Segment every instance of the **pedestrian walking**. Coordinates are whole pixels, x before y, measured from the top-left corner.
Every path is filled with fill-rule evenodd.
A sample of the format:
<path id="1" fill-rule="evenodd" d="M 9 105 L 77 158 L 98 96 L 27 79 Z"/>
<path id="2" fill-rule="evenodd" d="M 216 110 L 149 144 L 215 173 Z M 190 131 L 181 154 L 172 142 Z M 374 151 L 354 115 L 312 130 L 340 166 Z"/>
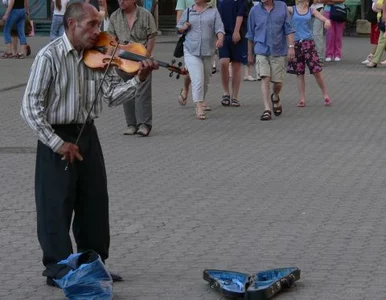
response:
<path id="1" fill-rule="evenodd" d="M 322 92 L 325 106 L 331 105 L 331 100 L 327 92 L 322 73 L 322 68 L 313 38 L 312 21 L 312 16 L 324 23 L 324 27 L 328 30 L 331 26 L 330 20 L 323 16 L 315 9 L 310 8 L 307 0 L 297 0 L 297 4 L 287 9 L 292 16 L 292 23 L 295 30 L 295 42 L 294 46 L 295 52 L 295 58 L 289 60 L 287 72 L 291 74 L 297 74 L 297 85 L 300 96 L 300 100 L 297 105 L 299 107 L 306 107 L 305 86 L 305 67 L 307 65 L 311 74 L 313 74 Z"/>
<path id="2" fill-rule="evenodd" d="M 223 47 L 219 51 L 219 58 L 223 91 L 221 102 L 223 106 L 239 107 L 240 103 L 238 97 L 242 76 L 242 64 L 247 64 L 247 39 L 244 37 L 247 30 L 247 26 L 246 22 L 248 15 L 247 1 L 243 0 L 217 0 L 217 6 L 224 25 L 225 34 Z M 230 62 L 232 64 L 230 77 L 229 70 Z M 231 86 L 232 93 L 230 91 L 230 84 Z"/>
<path id="3" fill-rule="evenodd" d="M 53 17 L 52 20 L 50 33 L 50 37 L 51 41 L 63 35 L 64 31 L 63 18 L 68 2 L 68 0 L 52 0 Z"/>
<path id="4" fill-rule="evenodd" d="M 217 9 L 208 4 L 207 0 L 195 0 L 195 4 L 184 11 L 182 16 L 177 24 L 177 28 L 180 33 L 186 33 L 184 45 L 184 60 L 189 72 L 192 84 L 192 95 L 193 101 L 196 105 L 196 118 L 200 120 L 206 119 L 205 111 L 211 110 L 206 100 L 206 96 L 208 89 L 209 80 L 211 72 L 213 58 L 216 48 L 219 49 L 223 46 L 224 36 L 224 29 L 220 14 Z"/>
<path id="5" fill-rule="evenodd" d="M 247 35 L 248 41 L 248 61 L 251 65 L 256 63 L 256 72 L 258 77 L 261 81 L 261 90 L 264 107 L 264 111 L 260 118 L 264 122 L 272 119 L 272 109 L 275 116 L 280 116 L 283 111 L 281 100 L 279 95 L 283 85 L 283 79 L 285 71 L 285 58 L 287 55 L 289 60 L 295 58 L 294 43 L 294 31 L 292 27 L 290 17 L 287 10 L 287 6 L 283 1 L 263 0 L 251 9 L 248 20 L 248 31 Z M 270 82 L 273 82 L 273 92 L 270 96 Z"/>
<path id="6" fill-rule="evenodd" d="M 6 49 L 2 57 L 5 58 L 10 58 L 14 57 L 23 59 L 27 54 L 27 41 L 25 33 L 25 26 L 26 16 L 29 15 L 29 7 L 28 0 L 15 0 L 9 2 L 7 6 L 6 11 L 2 19 L 5 23 L 4 30 L 4 38 Z M 18 38 L 20 42 L 21 48 L 22 53 L 12 52 L 12 41 L 11 32 L 14 25 L 16 25 Z"/>

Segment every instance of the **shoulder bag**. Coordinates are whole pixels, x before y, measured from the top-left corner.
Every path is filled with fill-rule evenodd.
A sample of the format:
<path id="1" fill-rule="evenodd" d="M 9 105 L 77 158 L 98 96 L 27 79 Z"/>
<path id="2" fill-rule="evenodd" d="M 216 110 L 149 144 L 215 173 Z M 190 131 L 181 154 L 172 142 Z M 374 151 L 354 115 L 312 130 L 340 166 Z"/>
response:
<path id="1" fill-rule="evenodd" d="M 180 37 L 177 42 L 174 52 L 174 57 L 179 58 L 183 56 L 184 55 L 183 46 L 185 40 L 186 32 L 184 32 Z M 189 22 L 189 8 L 188 6 L 187 17 L 187 21 L 185 22 Z"/>
<path id="2" fill-rule="evenodd" d="M 330 16 L 330 20 L 337 22 L 347 22 L 347 15 L 348 13 L 347 8 L 344 4 L 343 6 L 337 5 L 331 5 Z"/>

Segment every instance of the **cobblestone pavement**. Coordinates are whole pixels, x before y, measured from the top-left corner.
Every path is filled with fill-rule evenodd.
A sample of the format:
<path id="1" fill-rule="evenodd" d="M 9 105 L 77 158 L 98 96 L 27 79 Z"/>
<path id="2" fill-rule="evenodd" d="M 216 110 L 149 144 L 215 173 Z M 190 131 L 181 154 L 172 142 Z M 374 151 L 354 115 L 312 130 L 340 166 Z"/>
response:
<path id="1" fill-rule="evenodd" d="M 312 77 L 307 77 L 308 107 L 296 108 L 298 97 L 295 77 L 287 74 L 282 95 L 284 114 L 262 123 L 259 119 L 263 110 L 258 83 L 245 82 L 241 85 L 241 108 L 223 108 L 220 104 L 221 91 L 219 74 L 212 76 L 208 97 L 213 109 L 206 121 L 195 120 L 191 97 L 186 107 L 180 107 L 176 101 L 183 81 L 169 78 L 167 70 L 159 70 L 153 77 L 154 128 L 149 138 L 122 136 L 125 126 L 122 108 L 106 108 L 97 124 L 106 159 L 111 205 L 111 256 L 108 262 L 109 269 L 124 276 L 125 281 L 114 285 L 114 299 L 165 300 L 223 299 L 201 279 L 204 268 L 221 268 L 251 273 L 270 268 L 296 266 L 302 269 L 302 278 L 293 289 L 278 296 L 277 300 L 363 300 L 386 299 L 385 187 L 386 164 L 385 139 L 386 126 L 385 117 L 385 68 L 367 69 L 360 64 L 370 49 L 368 38 L 345 37 L 343 62 L 327 64 L 323 73 L 334 105 L 327 108 Z M 0 82 L 1 119 L 0 170 L 0 299 L 65 299 L 61 290 L 46 286 L 42 277 L 41 252 L 37 239 L 33 184 L 36 139 L 19 117 L 20 103 L 32 58 L 24 60 L 0 60 L 1 75 Z M 156 49 L 158 59 L 168 60 L 175 38 L 161 37 Z M 31 40 L 34 52 L 46 43 L 48 38 L 37 37 Z"/>

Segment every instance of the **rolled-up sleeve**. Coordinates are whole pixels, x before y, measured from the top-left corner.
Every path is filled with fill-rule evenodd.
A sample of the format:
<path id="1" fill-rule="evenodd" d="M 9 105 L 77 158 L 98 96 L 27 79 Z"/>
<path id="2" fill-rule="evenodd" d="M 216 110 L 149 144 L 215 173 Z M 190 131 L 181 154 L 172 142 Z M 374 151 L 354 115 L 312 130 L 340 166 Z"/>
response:
<path id="1" fill-rule="evenodd" d="M 216 34 L 221 33 L 225 34 L 224 26 L 222 21 L 221 16 L 218 11 L 219 10 L 215 9 L 216 13 L 215 11 L 215 32 Z"/>
<path id="2" fill-rule="evenodd" d="M 40 141 L 49 147 L 55 152 L 61 147 L 64 142 L 59 136 L 55 134 L 51 126 L 48 122 L 46 116 L 45 98 L 53 79 L 53 76 L 51 72 L 51 68 L 52 64 L 50 58 L 43 56 L 38 56 L 35 60 L 31 68 L 30 75 L 22 102 L 21 111 L 21 115 L 26 123 L 38 137 Z"/>
<path id="3" fill-rule="evenodd" d="M 253 41 L 254 39 L 254 33 L 255 23 L 254 18 L 253 9 L 252 9 L 248 17 L 247 26 L 247 31 L 246 38 Z"/>
<path id="4" fill-rule="evenodd" d="M 135 97 L 138 87 L 141 83 L 137 75 L 132 78 L 126 81 L 122 80 L 118 75 L 114 69 L 110 69 L 105 79 L 102 83 L 102 100 L 106 103 L 111 107 L 113 106 L 117 106 L 126 102 L 133 100 Z"/>
<path id="5" fill-rule="evenodd" d="M 176 26 L 177 29 L 180 29 L 187 20 L 187 8 L 182 14 L 181 19 L 180 17 L 179 21 Z"/>
<path id="6" fill-rule="evenodd" d="M 245 10 L 246 10 L 245 0 L 238 0 L 238 7 L 237 16 L 240 17 L 241 15 L 243 18 L 246 12 Z"/>

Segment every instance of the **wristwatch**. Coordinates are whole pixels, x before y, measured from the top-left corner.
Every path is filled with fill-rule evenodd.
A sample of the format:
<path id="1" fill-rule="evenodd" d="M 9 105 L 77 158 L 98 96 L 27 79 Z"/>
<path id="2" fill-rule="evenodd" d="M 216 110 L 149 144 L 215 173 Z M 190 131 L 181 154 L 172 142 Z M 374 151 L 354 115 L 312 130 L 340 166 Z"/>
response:
<path id="1" fill-rule="evenodd" d="M 294 48 L 294 45 L 289 45 L 288 48 Z"/>

